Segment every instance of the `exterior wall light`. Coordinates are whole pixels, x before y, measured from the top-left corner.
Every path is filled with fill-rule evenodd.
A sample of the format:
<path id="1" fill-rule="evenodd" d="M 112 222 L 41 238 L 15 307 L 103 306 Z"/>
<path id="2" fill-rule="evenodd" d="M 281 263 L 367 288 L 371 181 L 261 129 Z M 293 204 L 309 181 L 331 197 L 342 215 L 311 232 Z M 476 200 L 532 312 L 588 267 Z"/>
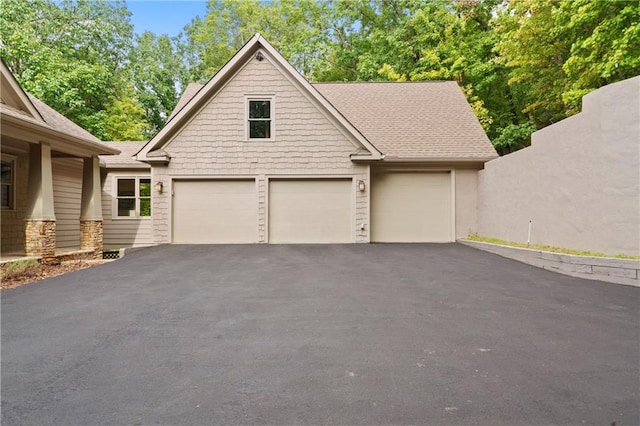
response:
<path id="1" fill-rule="evenodd" d="M 364 192 L 366 188 L 364 180 L 359 180 L 358 183 L 358 187 L 359 191 Z"/>
<path id="2" fill-rule="evenodd" d="M 163 183 L 160 181 L 159 181 L 155 184 L 155 188 L 158 193 L 162 193 L 163 191 Z"/>
<path id="3" fill-rule="evenodd" d="M 255 59 L 259 60 L 257 61 L 262 61 L 264 58 L 264 56 L 261 51 L 258 51 L 255 55 Z"/>

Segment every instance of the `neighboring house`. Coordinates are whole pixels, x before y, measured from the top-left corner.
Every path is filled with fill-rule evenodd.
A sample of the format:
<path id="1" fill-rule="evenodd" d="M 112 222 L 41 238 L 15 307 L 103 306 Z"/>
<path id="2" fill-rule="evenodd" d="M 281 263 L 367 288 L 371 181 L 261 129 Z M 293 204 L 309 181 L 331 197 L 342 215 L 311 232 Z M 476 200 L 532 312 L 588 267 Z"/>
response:
<path id="1" fill-rule="evenodd" d="M 102 219 L 100 173 L 98 154 L 118 154 L 118 150 L 104 145 L 96 138 L 22 89 L 4 62 L 1 62 L 1 101 L 0 105 L 1 127 L 1 256 L 22 255 L 39 257 L 46 263 L 55 261 L 56 257 L 63 255 L 72 255 L 76 257 L 102 257 Z"/>
<path id="2" fill-rule="evenodd" d="M 190 85 L 166 126 L 143 147 L 135 158 L 150 165 L 150 175 L 145 169 L 107 163 L 103 202 L 110 225 L 105 225 L 107 242 L 134 244 L 148 241 L 147 226 L 152 226 L 153 243 L 266 243 L 448 242 L 476 231 L 477 177 L 485 162 L 498 156 L 456 82 L 358 83 L 310 84 L 258 33 L 205 85 Z M 131 226 L 137 236 L 120 239 L 114 236 Z"/>
<path id="3" fill-rule="evenodd" d="M 137 247 L 153 245 L 151 213 L 151 168 L 148 164 L 137 161 L 134 157 L 137 152 L 141 150 L 146 143 L 147 142 L 102 142 L 106 145 L 121 151 L 119 156 L 108 155 L 99 157 L 104 166 L 102 180 L 102 206 L 104 222 L 104 245 L 105 249 L 128 247 Z"/>

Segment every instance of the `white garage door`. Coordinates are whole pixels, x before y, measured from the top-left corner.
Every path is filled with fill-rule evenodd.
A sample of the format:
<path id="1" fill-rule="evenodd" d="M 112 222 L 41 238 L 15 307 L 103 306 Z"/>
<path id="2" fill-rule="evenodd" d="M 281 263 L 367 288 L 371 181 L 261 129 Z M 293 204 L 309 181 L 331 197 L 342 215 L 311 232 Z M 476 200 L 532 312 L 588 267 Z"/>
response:
<path id="1" fill-rule="evenodd" d="M 412 173 L 406 172 L 387 172 L 373 175 L 371 190 L 372 194 L 371 207 L 371 240 L 377 242 L 447 242 L 452 241 L 451 184 L 451 176 L 449 172 Z"/>
<path id="2" fill-rule="evenodd" d="M 269 187 L 269 223 L 268 234 L 270 243 L 345 243 L 352 242 L 352 179 L 306 179 L 304 180 L 270 180 Z"/>
<path id="3" fill-rule="evenodd" d="M 257 210 L 258 206 L 255 180 L 178 180 L 173 183 L 174 194 L 173 203 L 173 243 L 182 243 L 203 244 L 210 243 L 257 243 Z"/>

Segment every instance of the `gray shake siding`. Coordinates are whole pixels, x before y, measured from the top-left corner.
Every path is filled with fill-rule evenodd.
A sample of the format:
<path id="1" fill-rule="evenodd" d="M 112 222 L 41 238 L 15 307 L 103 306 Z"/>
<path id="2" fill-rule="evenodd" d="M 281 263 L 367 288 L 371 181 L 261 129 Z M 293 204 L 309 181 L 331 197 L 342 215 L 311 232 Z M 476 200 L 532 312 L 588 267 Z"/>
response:
<path id="1" fill-rule="evenodd" d="M 272 177 L 346 177 L 369 182 L 369 166 L 352 163 L 349 156 L 358 149 L 304 94 L 267 59 L 260 62 L 253 60 L 248 62 L 211 101 L 202 108 L 184 128 L 180 130 L 163 149 L 172 157 L 168 166 L 156 166 L 152 168 L 153 183 L 160 181 L 169 189 L 160 194 L 153 192 L 153 230 L 155 243 L 166 243 L 171 241 L 171 185 L 173 179 L 194 178 L 248 177 L 257 179 L 258 193 L 258 242 L 267 242 L 267 227 L 268 179 Z M 246 96 L 272 96 L 275 103 L 275 114 L 273 126 L 275 136 L 273 141 L 245 140 L 246 112 Z M 369 222 L 368 201 L 368 191 L 358 192 L 354 186 L 353 195 L 354 201 L 353 242 L 369 242 L 368 228 L 362 232 L 356 225 Z"/>

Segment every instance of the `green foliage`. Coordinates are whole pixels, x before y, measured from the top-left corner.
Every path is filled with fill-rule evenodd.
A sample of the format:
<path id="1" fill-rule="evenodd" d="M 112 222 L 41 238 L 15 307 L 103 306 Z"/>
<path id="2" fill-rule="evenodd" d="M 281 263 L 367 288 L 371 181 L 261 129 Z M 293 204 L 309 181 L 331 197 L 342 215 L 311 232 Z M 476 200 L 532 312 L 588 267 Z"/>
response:
<path id="1" fill-rule="evenodd" d="M 530 122 L 525 122 L 518 124 L 509 124 L 502 128 L 498 129 L 498 136 L 492 140 L 497 151 L 504 154 L 509 153 L 530 145 L 531 134 L 537 129 L 534 124 Z"/>
<path id="2" fill-rule="evenodd" d="M 187 51 L 183 41 L 179 37 L 171 38 L 166 35 L 156 35 L 150 32 L 146 32 L 141 35 L 136 35 L 134 48 L 132 49 L 129 67 L 131 71 L 133 83 L 137 100 L 143 107 L 143 116 L 148 124 L 141 129 L 145 137 L 150 137 L 162 128 L 176 104 L 180 94 L 189 82 L 188 63 L 184 58 Z"/>
<path id="3" fill-rule="evenodd" d="M 129 13 L 124 3 L 80 0 L 74 1 L 32 0 L 3 1 L 0 11 L 0 51 L 4 60 L 25 89 L 76 123 L 102 139 L 108 139 L 111 130 L 106 122 L 107 110 L 113 99 L 117 99 L 126 81 L 123 71 L 131 44 L 132 28 L 129 22 Z"/>
<path id="4" fill-rule="evenodd" d="M 132 88 L 129 87 L 124 89 L 118 98 L 114 96 L 110 97 L 110 102 L 105 110 L 105 116 L 103 122 L 105 126 L 107 137 L 111 140 L 121 140 L 136 141 L 145 139 L 145 134 L 149 133 L 149 127 L 145 119 L 145 110 L 137 99 Z"/>
<path id="5" fill-rule="evenodd" d="M 195 18 L 178 37 L 145 33 L 134 37 L 126 5 L 120 1 L 58 0 L 4 0 L 0 9 L 0 53 L 26 89 L 102 139 L 138 139 L 151 136 L 163 126 L 188 81 L 208 81 L 257 31 L 261 33 L 306 77 L 313 81 L 387 80 L 392 81 L 456 80 L 500 155 L 528 146 L 532 132 L 580 111 L 581 97 L 598 87 L 640 74 L 640 3 L 636 1 L 556 0 L 323 0 L 276 0 L 265 2 L 250 0 L 209 0 L 205 16 Z"/>
<path id="6" fill-rule="evenodd" d="M 268 2 L 230 0 L 212 0 L 208 3 L 206 18 L 195 18 L 186 29 L 191 51 L 197 54 L 199 63 L 191 69 L 191 80 L 208 80 L 217 71 L 258 31 L 268 40 L 302 73 L 310 76 L 314 66 L 321 58 L 326 41 L 329 7 L 327 3 L 310 0 L 276 0 Z"/>

